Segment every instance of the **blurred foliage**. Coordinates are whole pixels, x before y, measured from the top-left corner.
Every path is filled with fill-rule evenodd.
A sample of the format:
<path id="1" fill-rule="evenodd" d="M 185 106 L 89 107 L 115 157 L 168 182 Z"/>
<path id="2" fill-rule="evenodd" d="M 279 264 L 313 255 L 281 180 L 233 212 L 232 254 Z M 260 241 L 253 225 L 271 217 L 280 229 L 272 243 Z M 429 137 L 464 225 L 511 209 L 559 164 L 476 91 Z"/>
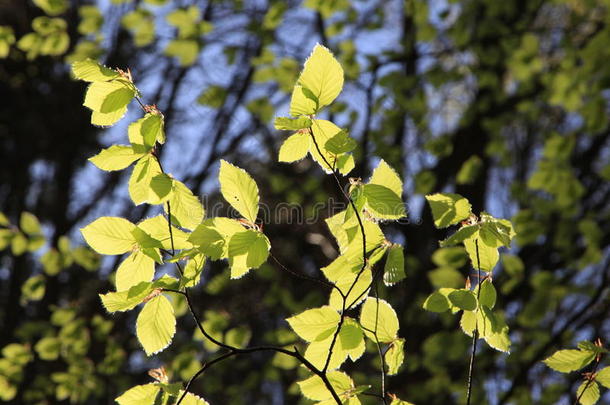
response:
<path id="1" fill-rule="evenodd" d="M 0 399 L 16 403 L 108 403 L 132 386 L 153 381 L 145 372 L 164 364 L 172 381 L 184 380 L 210 357 L 212 348 L 202 345 L 181 301 L 172 301 L 180 325 L 173 346 L 157 357 L 145 358 L 131 328 L 135 320 L 129 315 L 107 315 L 97 295 L 111 289 L 118 261 L 102 260 L 84 246 L 77 229 L 109 210 L 134 222 L 156 214 L 123 200 L 127 178 L 119 174 L 102 177 L 88 169 L 87 159 L 120 135 L 111 131 L 103 136 L 89 124 L 90 113 L 81 106 L 84 86 L 70 79 L 68 62 L 93 58 L 131 72 L 147 95 L 165 114 L 169 145 L 158 152 L 167 169 L 195 191 L 213 190 L 218 158 L 225 157 L 247 169 L 259 182 L 261 201 L 271 208 L 284 201 L 302 204 L 305 219 L 318 212 L 318 220 L 305 222 L 271 210 L 264 227 L 277 257 L 290 267 L 316 277 L 338 251 L 322 219 L 329 216 L 328 195 L 340 201 L 335 185 L 306 160 L 294 165 L 275 163 L 283 137 L 269 122 L 275 115 L 286 115 L 291 87 L 309 51 L 317 40 L 332 49 L 346 71 L 345 91 L 327 114 L 358 140 L 356 175 L 366 180 L 375 164 L 365 165 L 373 155 L 383 158 L 405 178 L 404 198 L 409 202 L 409 223 L 386 224 L 383 231 L 405 241 L 406 280 L 390 291 L 380 286 L 379 294 L 397 309 L 406 351 L 405 366 L 386 382 L 388 391 L 419 404 L 452 404 L 464 397 L 470 342 L 449 313 L 431 314 L 420 307 L 435 288 L 461 288 L 470 271 L 462 248 L 438 248 L 448 232 L 436 229 L 422 194 L 451 191 L 465 196 L 477 211 L 512 220 L 517 234 L 511 254 L 502 251 L 494 280 L 513 342 L 510 355 L 483 349 L 477 360 L 473 403 L 557 404 L 576 397 L 579 373 L 561 375 L 539 363 L 559 349 L 575 347 L 578 340 L 610 340 L 610 256 L 610 129 L 608 125 L 610 4 L 607 0 L 389 0 L 248 2 L 241 0 L 131 1 L 8 0 L 0 3 L 0 93 L 5 101 L 0 113 L 0 278 Z M 325 302 L 327 293 L 290 275 L 271 262 L 255 273 L 228 285 L 228 265 L 219 262 L 207 265 L 193 301 L 216 335 L 235 343 L 291 345 L 298 341 L 282 319 Z M 290 383 L 305 375 L 285 358 L 261 355 L 222 363 L 192 387 L 213 403 L 299 403 L 299 389 Z M 357 384 L 367 383 L 379 366 L 374 347 L 366 347 L 365 368 L 352 375 Z M 209 212 L 219 199 L 217 193 L 205 203 Z"/>

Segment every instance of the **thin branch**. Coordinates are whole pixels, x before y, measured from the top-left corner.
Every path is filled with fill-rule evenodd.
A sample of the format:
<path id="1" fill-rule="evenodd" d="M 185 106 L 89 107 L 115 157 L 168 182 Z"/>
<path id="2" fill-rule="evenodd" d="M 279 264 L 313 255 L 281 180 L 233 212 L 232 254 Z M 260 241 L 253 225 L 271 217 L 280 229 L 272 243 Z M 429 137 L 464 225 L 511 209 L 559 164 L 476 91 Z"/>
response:
<path id="1" fill-rule="evenodd" d="M 474 374 L 475 359 L 476 355 L 478 337 L 478 323 L 475 317 L 475 328 L 473 332 L 473 337 L 472 350 L 470 360 L 469 371 L 467 385 L 466 405 L 470 405 L 472 389 L 472 381 Z M 477 306 L 479 300 L 481 287 L 481 274 L 479 253 L 478 240 L 479 239 L 475 239 L 475 245 L 477 261 L 477 270 L 478 274 L 477 281 Z M 478 311 L 478 307 L 477 307 L 475 313 Z"/>
<path id="2" fill-rule="evenodd" d="M 596 360 L 592 370 L 588 376 L 587 377 L 587 381 L 585 385 L 583 390 L 581 392 L 576 398 L 573 404 L 574 405 L 578 405 L 582 397 L 587 390 L 591 383 L 594 379 L 595 374 L 600 363 L 601 357 L 601 353 L 596 356 Z"/>

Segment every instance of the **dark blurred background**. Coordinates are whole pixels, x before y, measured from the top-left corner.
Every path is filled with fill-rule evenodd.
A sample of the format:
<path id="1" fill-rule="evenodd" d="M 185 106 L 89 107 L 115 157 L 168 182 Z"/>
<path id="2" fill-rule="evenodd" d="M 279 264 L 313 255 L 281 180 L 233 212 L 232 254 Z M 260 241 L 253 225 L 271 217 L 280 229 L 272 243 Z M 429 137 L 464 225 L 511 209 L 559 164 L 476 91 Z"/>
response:
<path id="1" fill-rule="evenodd" d="M 134 207 L 127 194 L 127 172 L 103 173 L 86 160 L 112 143 L 127 143 L 126 125 L 141 115 L 135 104 L 126 118 L 110 130 L 91 126 L 90 114 L 82 104 L 86 84 L 71 80 L 68 63 L 92 57 L 111 67 L 129 68 L 147 104 L 156 104 L 165 116 L 168 141 L 160 152 L 165 169 L 212 205 L 218 198 L 216 175 L 220 157 L 246 168 L 260 185 L 262 202 L 272 207 L 283 201 L 302 205 L 307 214 L 317 205 L 341 197 L 332 179 L 308 159 L 291 165 L 277 163 L 277 151 L 287 134 L 273 130 L 273 117 L 287 114 L 290 92 L 303 62 L 317 41 L 332 49 L 345 69 L 346 81 L 343 93 L 325 117 L 348 129 L 359 144 L 353 176 L 367 178 L 380 157 L 389 162 L 405 178 L 404 197 L 409 206 L 409 222 L 383 226 L 390 240 L 405 244 L 407 280 L 390 289 L 380 286 L 380 294 L 397 308 L 406 345 L 406 362 L 398 376 L 389 377 L 387 390 L 417 404 L 461 404 L 464 399 L 471 340 L 460 331 L 457 316 L 426 313 L 420 305 L 433 288 L 463 286 L 467 261 L 435 252 L 446 232 L 435 230 L 422 196 L 435 191 L 458 192 L 470 200 L 474 209 L 512 220 L 518 235 L 512 250 L 504 252 L 493 276 L 514 342 L 509 355 L 483 347 L 477 359 L 473 399 L 474 404 L 570 404 L 581 375 L 559 375 L 539 362 L 560 348 L 572 348 L 579 340 L 610 339 L 610 247 L 610 155 L 608 115 L 610 91 L 610 0 L 310 0 L 300 1 L 250 0 L 99 0 L 3 0 L 0 11 L 0 211 L 0 297 L 0 399 L 14 403 L 108 403 L 134 384 L 149 382 L 146 370 L 164 364 L 175 382 L 187 380 L 214 351 L 194 336 L 194 325 L 181 301 L 174 303 L 180 315 L 174 344 L 158 356 L 146 358 L 134 335 L 135 313 L 106 314 L 97 296 L 114 288 L 111 279 L 119 258 L 101 260 L 85 248 L 78 229 L 101 215 L 122 215 L 134 222 L 157 213 L 153 207 Z M 230 283 L 225 262 L 208 262 L 201 284 L 193 289 L 194 303 L 210 329 L 236 343 L 297 343 L 283 318 L 326 301 L 328 291 L 287 274 L 272 262 Z M 287 360 L 262 354 L 223 362 L 196 383 L 193 389 L 214 404 L 304 404 L 294 382 L 305 373 Z M 290 268 L 318 277 L 337 252 L 322 217 L 314 224 L 273 221 L 264 225 L 275 256 Z M 359 384 L 379 385 L 378 361 L 373 347 L 359 362 L 345 367 Z"/>

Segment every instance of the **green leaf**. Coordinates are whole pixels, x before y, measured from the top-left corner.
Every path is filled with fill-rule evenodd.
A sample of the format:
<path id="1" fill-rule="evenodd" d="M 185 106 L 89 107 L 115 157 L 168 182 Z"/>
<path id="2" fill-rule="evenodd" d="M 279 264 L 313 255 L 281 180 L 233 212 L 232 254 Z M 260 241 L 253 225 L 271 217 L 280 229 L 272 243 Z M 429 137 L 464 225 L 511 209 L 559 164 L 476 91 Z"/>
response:
<path id="1" fill-rule="evenodd" d="M 406 214 L 402 200 L 399 195 L 395 194 L 390 188 L 376 184 L 365 184 L 363 191 L 366 198 L 365 209 L 374 217 L 380 219 L 399 219 L 407 215 Z"/>
<path id="2" fill-rule="evenodd" d="M 20 229 L 26 234 L 32 236 L 36 235 L 40 235 L 42 232 L 40 224 L 37 218 L 32 214 L 28 212 L 22 212 L 20 216 L 20 220 L 19 225 Z"/>
<path id="3" fill-rule="evenodd" d="M 436 290 L 435 292 L 428 296 L 423 305 L 423 308 L 429 311 L 439 313 L 447 311 L 450 307 L 450 303 L 447 297 Z"/>
<path id="4" fill-rule="evenodd" d="M 154 238 L 145 231 L 137 226 L 132 230 L 132 234 L 135 238 L 136 242 L 140 249 L 154 249 L 163 248 L 162 242 Z"/>
<path id="5" fill-rule="evenodd" d="M 335 332 L 341 316 L 334 309 L 329 306 L 324 306 L 319 308 L 310 309 L 292 317 L 286 319 L 293 330 L 303 339 L 308 342 L 325 340 Z"/>
<path id="6" fill-rule="evenodd" d="M 105 149 L 104 149 L 99 153 L 89 159 L 95 166 L 102 170 L 109 171 L 115 171 L 124 169 L 143 156 L 143 153 L 135 153 L 131 146 L 121 145 L 114 145 Z"/>
<path id="7" fill-rule="evenodd" d="M 595 357 L 594 353 L 578 350 L 559 350 L 543 361 L 547 366 L 559 372 L 566 373 L 581 369 L 591 363 Z"/>
<path id="8" fill-rule="evenodd" d="M 357 147 L 357 143 L 354 139 L 350 138 L 348 134 L 345 130 L 342 130 L 327 140 L 325 144 L 325 149 L 332 153 L 336 154 L 340 154 L 353 151 Z"/>
<path id="9" fill-rule="evenodd" d="M 610 388 L 610 366 L 604 368 L 597 373 L 595 377 L 595 380 L 603 386 L 607 388 Z"/>
<path id="10" fill-rule="evenodd" d="M 155 192 L 151 186 L 152 179 L 162 173 L 160 166 L 155 157 L 151 155 L 146 155 L 137 162 L 133 170 L 129 180 L 129 193 L 134 204 L 139 205 L 143 203 L 156 204 L 161 204 L 163 201 Z"/>
<path id="11" fill-rule="evenodd" d="M 339 168 L 339 157 L 348 155 L 342 155 L 338 156 L 326 149 L 326 142 L 342 130 L 339 127 L 330 121 L 326 120 L 314 119 L 311 130 L 316 143 L 311 142 L 310 149 L 310 153 L 312 157 L 322 168 L 327 173 L 331 173 L 333 170 L 333 163 L 335 168 Z M 340 171 L 345 174 L 345 169 Z"/>
<path id="12" fill-rule="evenodd" d="M 392 405 L 415 405 L 409 402 L 405 401 L 404 401 L 391 394 L 389 394 L 392 399 L 392 402 L 389 404 Z"/>
<path id="13" fill-rule="evenodd" d="M 308 59 L 305 61 L 304 68 L 298 80 L 299 85 L 311 92 L 314 98 L 318 101 L 317 110 L 329 104 L 338 96 L 342 89 L 344 80 L 342 67 L 327 48 L 317 43 Z"/>
<path id="14" fill-rule="evenodd" d="M 161 242 L 162 249 L 170 250 L 173 248 L 178 250 L 185 249 L 189 249 L 193 247 L 191 243 L 187 240 L 190 235 L 172 225 L 173 247 L 171 243 L 168 220 L 162 215 L 158 215 L 154 217 L 145 219 L 136 225 L 153 239 Z"/>
<path id="15" fill-rule="evenodd" d="M 389 343 L 396 339 L 399 327 L 399 322 L 395 312 L 389 303 L 381 299 L 376 299 L 369 296 L 365 302 L 362 308 L 360 316 L 360 323 L 364 330 L 365 335 L 371 340 L 376 341 L 374 332 L 376 332 L 376 337 L 380 342 Z"/>
<path id="16" fill-rule="evenodd" d="M 490 272 L 493 270 L 499 259 L 498 249 L 495 247 L 490 247 L 478 237 L 479 233 L 475 233 L 474 235 L 464 240 L 464 245 L 473 265 L 474 269 Z"/>
<path id="17" fill-rule="evenodd" d="M 137 336 L 145 351 L 148 356 L 155 354 L 165 349 L 170 343 L 176 331 L 176 320 L 173 307 L 167 298 L 161 294 L 148 301 L 138 316 L 136 324 L 136 330 Z"/>
<path id="18" fill-rule="evenodd" d="M 370 268 L 365 268 L 357 279 L 357 273 L 350 272 L 348 271 L 342 274 L 336 281 L 336 285 L 343 294 L 348 294 L 345 301 L 345 310 L 350 309 L 360 304 L 367 296 L 372 283 L 372 273 Z M 329 304 L 338 311 L 343 310 L 343 299 L 339 294 L 336 289 L 333 289 L 330 296 Z M 361 266 L 358 269 L 359 272 Z"/>
<path id="19" fill-rule="evenodd" d="M 317 100 L 308 97 L 311 93 L 307 93 L 307 90 L 298 84 L 294 86 L 291 98 L 289 112 L 290 115 L 295 117 L 302 116 L 310 116 L 316 113 L 318 105 Z"/>
<path id="20" fill-rule="evenodd" d="M 294 119 L 287 117 L 276 117 L 274 123 L 275 129 L 280 130 L 288 130 L 297 131 L 300 129 L 309 128 L 312 124 L 312 119 L 305 117 L 299 117 Z"/>
<path id="21" fill-rule="evenodd" d="M 106 114 L 122 110 L 129 104 L 135 95 L 134 89 L 128 82 L 121 80 L 115 80 L 104 82 L 92 82 L 88 87 L 83 105 L 94 111 Z"/>
<path id="22" fill-rule="evenodd" d="M 497 295 L 495 288 L 490 280 L 486 279 L 481 284 L 480 288 L 481 288 L 479 297 L 479 301 L 480 305 L 487 306 L 490 310 L 495 306 Z"/>
<path id="23" fill-rule="evenodd" d="M 403 190 L 403 184 L 397 172 L 391 167 L 382 159 L 377 166 L 373 172 L 372 176 L 367 184 L 374 184 L 382 186 L 388 188 L 401 199 Z"/>
<path id="24" fill-rule="evenodd" d="M 95 61 L 90 59 L 85 60 L 72 63 L 72 71 L 76 79 L 78 79 L 90 82 L 104 82 L 119 78 L 120 77 L 119 73 L 102 65 Z"/>
<path id="25" fill-rule="evenodd" d="M 202 398 L 196 395 L 189 392 L 186 395 L 181 403 L 181 405 L 209 405 L 209 403 Z M 178 399 L 182 396 L 184 391 L 180 390 L 178 394 Z"/>
<path id="26" fill-rule="evenodd" d="M 431 208 L 436 228 L 444 228 L 457 223 L 469 217 L 471 213 L 471 206 L 467 199 L 458 194 L 447 193 L 443 194 L 437 193 L 439 194 L 427 195 L 426 198 Z"/>
<path id="27" fill-rule="evenodd" d="M 168 175 L 164 173 L 161 173 L 152 178 L 150 182 L 150 187 L 159 199 L 162 202 L 166 202 L 169 198 L 172 190 L 173 184 L 173 179 Z"/>
<path id="28" fill-rule="evenodd" d="M 231 278 L 235 279 L 244 276 L 250 269 L 260 267 L 267 259 L 270 248 L 270 243 L 266 236 L 257 231 L 251 230 L 245 230 L 236 233 L 232 236 L 229 242 L 229 248 L 228 252 L 229 258 L 229 262 L 231 266 Z"/>
<path id="29" fill-rule="evenodd" d="M 205 214 L 203 206 L 200 201 L 191 191 L 188 187 L 181 182 L 174 179 L 173 182 L 173 188 L 168 201 L 170 206 L 164 204 L 164 209 L 169 214 L 168 207 L 171 207 L 171 219 L 172 223 L 186 229 L 195 229 L 202 221 Z"/>
<path id="30" fill-rule="evenodd" d="M 207 219 L 192 232 L 188 240 L 195 245 L 199 247 L 200 251 L 214 260 L 224 258 L 228 258 L 229 254 L 229 242 L 232 236 L 236 233 L 244 231 L 244 227 L 237 221 L 233 219 L 221 217 Z"/>
<path id="31" fill-rule="evenodd" d="M 476 234 L 478 232 L 479 226 L 477 225 L 468 225 L 460 227 L 460 229 L 446 239 L 440 242 L 440 246 L 443 247 L 454 245 L 460 243 Z"/>
<path id="32" fill-rule="evenodd" d="M 34 347 L 38 355 L 42 360 L 49 361 L 57 360 L 58 359 L 61 346 L 61 341 L 56 337 L 50 337 L 45 337 L 39 340 Z"/>
<path id="33" fill-rule="evenodd" d="M 449 293 L 448 298 L 452 305 L 460 309 L 468 311 L 474 311 L 477 307 L 477 301 L 475 296 L 473 292 L 469 290 L 459 289 L 461 290 L 456 290 Z"/>
<path id="34" fill-rule="evenodd" d="M 580 399 L 579 403 L 582 405 L 594 405 L 598 401 L 600 397 L 600 393 L 598 384 L 594 381 L 590 381 L 584 380 L 580 385 L 578 389 L 576 394 Z"/>
<path id="35" fill-rule="evenodd" d="M 162 144 L 165 142 L 164 123 L 163 116 L 159 113 L 147 113 L 144 118 L 138 121 L 139 125 L 139 131 L 143 141 L 144 146 L 148 148 L 152 148 L 156 142 Z"/>
<path id="36" fill-rule="evenodd" d="M 281 162 L 287 162 L 289 163 L 303 159 L 307 154 L 310 148 L 310 135 L 306 132 L 297 132 L 286 139 L 280 148 L 278 160 Z"/>
<path id="37" fill-rule="evenodd" d="M 115 282 L 117 291 L 121 291 L 128 290 L 132 287 L 142 282 L 151 282 L 154 276 L 155 268 L 154 260 L 149 257 L 140 251 L 135 251 L 130 254 L 119 266 L 116 273 Z"/>
<path id="38" fill-rule="evenodd" d="M 153 283 L 149 283 L 143 282 L 125 291 L 113 292 L 99 295 L 103 305 L 107 311 L 111 313 L 116 312 L 122 312 L 130 310 L 134 308 L 144 300 L 153 290 Z"/>
<path id="39" fill-rule="evenodd" d="M 156 383 L 152 383 L 148 384 L 135 386 L 131 388 L 120 396 L 115 399 L 120 405 L 148 405 L 156 403 L 157 396 L 161 389 L 160 385 Z"/>
<path id="40" fill-rule="evenodd" d="M 303 395 L 307 398 L 316 401 L 324 401 L 332 399 L 332 395 L 325 385 L 321 378 L 316 375 L 314 375 L 305 380 L 297 382 L 298 385 Z M 352 379 L 346 374 L 340 371 L 333 371 L 326 374 L 331 385 L 340 396 L 349 391 L 353 390 L 354 386 Z"/>
<path id="41" fill-rule="evenodd" d="M 103 127 L 112 126 L 118 121 L 126 114 L 127 110 L 127 106 L 112 112 L 107 113 L 103 113 L 98 111 L 92 111 L 91 122 L 94 125 Z"/>
<path id="42" fill-rule="evenodd" d="M 41 274 L 34 276 L 30 277 L 22 284 L 21 291 L 22 295 L 21 299 L 24 304 L 30 301 L 37 301 L 41 300 L 44 296 L 46 290 L 45 281 L 45 277 Z"/>
<path id="43" fill-rule="evenodd" d="M 393 375 L 397 374 L 404 361 L 404 348 L 405 340 L 401 338 L 395 340 L 391 343 L 390 348 L 386 351 L 385 355 L 385 361 L 388 368 L 387 375 Z"/>
<path id="44" fill-rule="evenodd" d="M 234 207 L 241 215 L 252 223 L 256 222 L 258 212 L 259 196 L 258 187 L 250 175 L 245 171 L 221 159 L 221 165 L 219 175 L 219 180 L 221 187 L 221 192 L 226 201 Z"/>
<path id="45" fill-rule="evenodd" d="M 108 255 L 113 255 L 122 254 L 129 251 L 134 247 L 136 240 L 132 233 L 136 226 L 124 218 L 114 217 L 100 217 L 85 227 L 81 228 L 81 232 L 87 243 L 98 253 Z"/>

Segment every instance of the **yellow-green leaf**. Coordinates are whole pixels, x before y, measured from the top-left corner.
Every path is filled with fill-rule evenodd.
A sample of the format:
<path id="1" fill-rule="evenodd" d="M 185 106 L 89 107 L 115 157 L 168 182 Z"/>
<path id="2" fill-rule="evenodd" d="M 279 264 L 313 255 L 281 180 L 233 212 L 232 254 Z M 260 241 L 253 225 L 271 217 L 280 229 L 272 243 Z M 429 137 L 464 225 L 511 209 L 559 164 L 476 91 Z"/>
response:
<path id="1" fill-rule="evenodd" d="M 317 43 L 308 59 L 305 61 L 304 68 L 298 80 L 298 84 L 310 91 L 317 100 L 317 110 L 329 104 L 338 96 L 342 89 L 344 80 L 342 67 L 327 48 Z"/>
<path id="2" fill-rule="evenodd" d="M 469 217 L 471 213 L 471 206 L 467 199 L 458 194 L 446 193 L 445 194 L 437 193 L 439 194 L 427 195 L 426 198 L 431 208 L 436 228 L 444 228 L 457 223 Z"/>
<path id="3" fill-rule="evenodd" d="M 204 215 L 204 210 L 203 206 L 199 200 L 186 185 L 179 181 L 173 179 L 173 188 L 170 195 L 168 207 L 167 203 L 164 207 L 166 212 L 169 214 L 168 208 L 171 208 L 171 217 L 172 223 L 186 229 L 194 229 L 202 222 Z"/>
<path id="4" fill-rule="evenodd" d="M 151 180 L 162 173 L 161 169 L 155 157 L 151 155 L 146 155 L 138 161 L 134 167 L 129 180 L 129 193 L 132 200 L 137 206 L 143 203 L 156 204 L 162 203 L 163 201 L 151 187 Z"/>
<path id="5" fill-rule="evenodd" d="M 221 192 L 226 201 L 234 207 L 241 215 L 252 223 L 256 222 L 258 212 L 259 196 L 258 187 L 250 175 L 245 171 L 221 159 L 221 165 L 219 175 L 219 180 L 221 187 Z"/>
<path id="6" fill-rule="evenodd" d="M 360 323 L 364 330 L 365 335 L 373 341 L 378 340 L 385 343 L 393 342 L 397 335 L 399 327 L 399 322 L 396 313 L 389 303 L 381 299 L 376 299 L 369 296 L 365 302 L 362 308 L 360 316 Z M 375 333 L 377 338 L 375 340 Z"/>
<path id="7" fill-rule="evenodd" d="M 557 371 L 565 373 L 581 369 L 590 363 L 595 357 L 595 353 L 586 351 L 576 350 L 569 349 L 571 350 L 559 350 L 543 361 L 547 366 Z"/>
<path id="8" fill-rule="evenodd" d="M 89 159 L 95 166 L 102 170 L 109 171 L 115 171 L 124 169 L 143 156 L 145 155 L 141 153 L 135 153 L 131 146 L 121 145 L 114 145 L 105 149 L 104 149 L 99 153 Z"/>
<path id="9" fill-rule="evenodd" d="M 136 226 L 124 218 L 116 217 L 100 217 L 85 227 L 81 229 L 81 233 L 89 245 L 97 252 L 101 254 L 112 255 L 122 254 L 132 249 L 136 242 L 135 238 L 132 233 Z"/>
<path id="10" fill-rule="evenodd" d="M 176 331 L 176 321 L 173 307 L 167 298 L 161 294 L 148 301 L 138 316 L 136 324 L 136 330 L 137 336 L 145 351 L 148 356 L 155 354 L 165 349 L 170 343 Z"/>
<path id="11" fill-rule="evenodd" d="M 115 280 L 116 287 L 117 291 L 127 290 L 141 282 L 149 282 L 153 279 L 155 268 L 154 260 L 140 251 L 135 251 L 122 261 L 117 270 Z"/>
<path id="12" fill-rule="evenodd" d="M 154 383 L 151 383 L 143 385 L 138 385 L 131 388 L 120 396 L 115 399 L 120 405 L 147 405 L 154 404 L 159 393 L 161 389 L 161 385 Z"/>
<path id="13" fill-rule="evenodd" d="M 286 319 L 291 327 L 300 337 L 309 342 L 326 339 L 334 333 L 340 320 L 340 316 L 337 311 L 329 306 L 322 306 L 324 307 L 310 309 L 292 317 Z"/>
<path id="14" fill-rule="evenodd" d="M 78 79 L 90 82 L 107 81 L 118 78 L 120 74 L 114 70 L 108 68 L 91 59 L 86 59 L 86 60 L 74 62 L 72 65 L 72 71 L 76 79 Z"/>
<path id="15" fill-rule="evenodd" d="M 285 140 L 279 150 L 279 162 L 294 162 L 303 159 L 307 154 L 310 148 L 310 136 L 308 132 L 297 132 Z"/>
<path id="16" fill-rule="evenodd" d="M 393 375 L 397 374 L 404 361 L 404 348 L 405 340 L 401 338 L 395 340 L 391 342 L 390 348 L 386 351 L 385 356 L 385 361 L 388 368 L 387 375 Z"/>
<path id="17" fill-rule="evenodd" d="M 250 269 L 260 267 L 267 259 L 270 248 L 270 244 L 266 236 L 260 232 L 252 230 L 245 230 L 236 233 L 232 236 L 229 242 L 229 248 L 228 252 L 229 258 L 229 262 L 231 266 L 231 278 L 239 278 L 246 274 Z"/>

